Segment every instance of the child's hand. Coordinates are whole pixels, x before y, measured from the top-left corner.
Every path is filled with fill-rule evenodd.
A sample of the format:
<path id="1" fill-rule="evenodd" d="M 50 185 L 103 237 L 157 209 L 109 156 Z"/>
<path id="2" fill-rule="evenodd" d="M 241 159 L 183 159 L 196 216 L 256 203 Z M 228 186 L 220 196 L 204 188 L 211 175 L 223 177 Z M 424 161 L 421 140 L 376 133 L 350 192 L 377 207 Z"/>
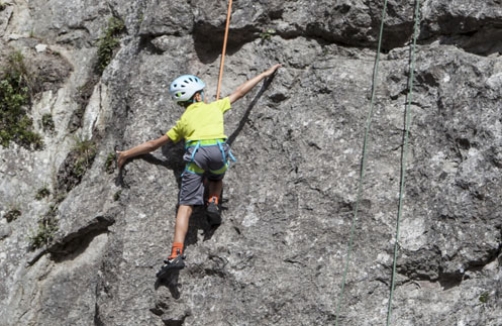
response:
<path id="1" fill-rule="evenodd" d="M 272 75 L 275 71 L 281 67 L 282 67 L 282 64 L 277 64 L 273 66 L 267 70 L 263 73 L 266 76 L 264 77 L 268 77 Z"/>
<path id="2" fill-rule="evenodd" d="M 127 159 L 125 152 L 121 151 L 116 151 L 116 155 L 117 163 L 118 168 L 121 169 L 125 163 Z"/>

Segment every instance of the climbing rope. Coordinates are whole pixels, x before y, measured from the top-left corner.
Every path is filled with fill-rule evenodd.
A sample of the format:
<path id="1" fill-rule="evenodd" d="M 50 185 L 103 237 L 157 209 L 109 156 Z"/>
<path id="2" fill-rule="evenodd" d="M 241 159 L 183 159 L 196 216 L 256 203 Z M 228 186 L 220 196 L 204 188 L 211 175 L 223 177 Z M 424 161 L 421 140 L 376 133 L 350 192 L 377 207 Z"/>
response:
<path id="1" fill-rule="evenodd" d="M 392 303 L 394 291 L 396 274 L 397 256 L 399 245 L 398 238 L 399 240 L 399 230 L 402 213 L 403 200 L 405 187 L 406 169 L 406 165 L 408 153 L 409 133 L 411 118 L 411 104 L 412 100 L 414 75 L 416 56 L 416 42 L 419 28 L 420 16 L 419 8 L 420 6 L 420 0 L 416 0 L 415 16 L 415 20 L 413 42 L 411 50 L 411 54 L 410 73 L 408 83 L 408 100 L 405 115 L 405 131 L 403 149 L 402 155 L 401 174 L 399 198 L 397 221 L 396 222 L 396 230 L 394 246 L 393 268 L 392 271 L 391 286 L 388 304 L 387 321 L 387 326 L 389 326 L 392 313 Z"/>
<path id="2" fill-rule="evenodd" d="M 232 6 L 232 0 L 229 0 L 227 14 L 227 18 L 225 31 L 224 38 L 222 53 L 221 57 L 219 75 L 217 88 L 216 95 L 216 100 L 218 100 L 220 95 L 221 84 L 223 75 L 224 64 L 226 52 L 227 43 L 230 23 Z"/>
<path id="3" fill-rule="evenodd" d="M 357 220 L 359 205 L 361 200 L 363 189 L 364 174 L 366 165 L 366 156 L 369 136 L 369 132 L 372 120 L 374 108 L 378 71 L 383 33 L 384 21 L 386 16 L 387 0 L 385 0 L 383 8 L 377 49 L 373 74 L 370 110 L 366 122 L 363 144 L 361 164 L 359 173 L 358 192 L 353 218 L 351 223 L 351 227 L 346 262 L 343 275 L 341 290 L 336 310 L 335 326 L 337 326 L 341 306 L 343 299 L 344 292 L 352 248 L 356 222 Z"/>

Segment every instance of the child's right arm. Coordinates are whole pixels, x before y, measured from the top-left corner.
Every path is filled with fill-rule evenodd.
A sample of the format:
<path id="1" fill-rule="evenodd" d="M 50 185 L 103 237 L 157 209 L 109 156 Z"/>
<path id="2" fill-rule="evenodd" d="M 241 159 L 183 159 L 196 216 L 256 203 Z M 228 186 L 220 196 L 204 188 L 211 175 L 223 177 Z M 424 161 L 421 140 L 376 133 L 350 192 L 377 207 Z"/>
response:
<path id="1" fill-rule="evenodd" d="M 119 169 L 130 159 L 137 156 L 149 153 L 172 141 L 166 134 L 154 140 L 151 140 L 139 145 L 125 151 L 116 151 L 117 157 L 117 162 Z"/>

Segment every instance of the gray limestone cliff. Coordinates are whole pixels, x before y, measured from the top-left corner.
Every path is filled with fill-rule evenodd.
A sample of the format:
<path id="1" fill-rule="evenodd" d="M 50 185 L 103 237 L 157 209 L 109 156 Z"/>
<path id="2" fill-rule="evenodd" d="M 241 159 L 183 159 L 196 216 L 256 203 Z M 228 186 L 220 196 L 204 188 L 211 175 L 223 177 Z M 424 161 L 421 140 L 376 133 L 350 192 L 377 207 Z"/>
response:
<path id="1" fill-rule="evenodd" d="M 182 73 L 198 74 L 207 84 L 206 96 L 215 99 L 228 2 L 215 0 L 163 1 L 130 0 L 0 0 L 0 73 L 22 57 L 22 74 L 30 93 L 20 107 L 28 119 L 39 146 L 29 145 L 18 133 L 0 152 L 0 325 L 335 325 L 374 325 L 386 323 L 391 289 L 399 202 L 402 198 L 390 325 L 502 325 L 502 174 L 502 4 L 501 0 L 421 1 L 412 98 L 408 84 L 411 70 L 415 1 L 388 0 L 377 79 L 372 81 L 384 1 L 356 0 L 242 0 L 234 1 L 221 95 L 229 95 L 236 86 L 276 63 L 284 64 L 275 76 L 258 85 L 226 115 L 226 131 L 237 159 L 225 177 L 223 225 L 210 231 L 201 209 L 194 210 L 186 243 L 187 267 L 166 284 L 157 282 L 155 275 L 171 246 L 182 162 L 183 145 L 168 146 L 130 162 L 121 173 L 114 168 L 113 153 L 165 134 L 183 112 L 170 99 L 167 90 L 171 80 Z M 363 183 L 358 197 L 363 144 L 374 85 L 375 95 L 366 151 Z M 17 100 L 0 80 L 0 104 Z M 404 152 L 407 101 L 411 100 L 408 151 Z M 401 167 L 405 164 L 405 192 L 400 196 Z M 7 120 L 2 120 L 0 133 L 11 128 Z"/>

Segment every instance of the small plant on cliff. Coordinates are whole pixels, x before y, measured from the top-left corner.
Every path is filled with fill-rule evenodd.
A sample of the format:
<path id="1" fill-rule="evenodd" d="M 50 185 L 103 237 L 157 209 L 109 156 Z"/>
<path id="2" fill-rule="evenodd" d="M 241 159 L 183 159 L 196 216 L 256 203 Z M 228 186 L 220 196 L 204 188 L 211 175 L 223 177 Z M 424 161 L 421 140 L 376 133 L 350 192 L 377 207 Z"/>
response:
<path id="1" fill-rule="evenodd" d="M 51 206 L 50 210 L 45 215 L 41 217 L 38 223 L 38 229 L 34 233 L 30 235 L 30 247 L 33 249 L 41 248 L 42 246 L 46 246 L 50 244 L 53 240 L 58 228 L 56 217 L 56 213 L 57 209 L 55 206 Z"/>
<path id="2" fill-rule="evenodd" d="M 105 165 L 105 171 L 110 174 L 114 172 L 115 168 L 114 163 L 116 158 L 116 154 L 114 153 L 109 153 L 106 160 Z"/>
<path id="3" fill-rule="evenodd" d="M 53 201 L 58 205 L 65 200 L 67 195 L 66 193 L 56 192 L 54 195 Z"/>
<path id="4" fill-rule="evenodd" d="M 46 131 L 53 132 L 55 129 L 55 124 L 51 114 L 44 114 L 41 121 L 43 130 Z"/>
<path id="5" fill-rule="evenodd" d="M 260 36 L 262 43 L 270 40 L 272 36 L 276 34 L 276 30 L 274 29 L 269 28 L 262 31 L 259 36 Z"/>
<path id="6" fill-rule="evenodd" d="M 15 220 L 22 215 L 22 213 L 20 209 L 16 206 L 17 207 L 12 207 L 5 213 L 4 217 L 7 221 L 9 223 Z"/>
<path id="7" fill-rule="evenodd" d="M 7 59 L 7 64 L 4 69 L 0 74 L 0 144 L 7 148 L 12 140 L 25 148 L 30 148 L 32 144 L 37 150 L 43 147 L 43 142 L 40 135 L 32 131 L 33 123 L 32 119 L 27 116 L 26 107 L 30 105 L 30 88 L 31 78 L 25 65 L 23 55 L 19 52 L 13 52 Z"/>
<path id="8" fill-rule="evenodd" d="M 77 138 L 76 143 L 74 149 L 76 156 L 73 172 L 74 175 L 80 178 L 84 175 L 87 170 L 91 166 L 96 154 L 96 145 L 92 140 L 88 139 L 81 138 Z"/>
<path id="9" fill-rule="evenodd" d="M 46 187 L 42 187 L 44 188 L 39 189 L 36 194 L 35 197 L 36 200 L 40 200 L 46 197 L 50 196 L 50 192 L 48 188 Z"/>
<path id="10" fill-rule="evenodd" d="M 115 48 L 119 45 L 119 40 L 117 37 L 118 34 L 122 32 L 125 28 L 124 22 L 120 18 L 113 17 L 108 20 L 108 25 L 98 42 L 98 61 L 96 67 L 96 73 L 101 74 L 110 62 L 113 56 Z"/>
<path id="11" fill-rule="evenodd" d="M 114 201 L 116 201 L 120 200 L 121 194 L 122 194 L 122 190 L 120 190 L 116 192 L 113 197 Z"/>
<path id="12" fill-rule="evenodd" d="M 488 292 L 483 292 L 479 297 L 479 302 L 482 304 L 486 304 L 488 301 L 490 297 L 490 296 Z"/>

